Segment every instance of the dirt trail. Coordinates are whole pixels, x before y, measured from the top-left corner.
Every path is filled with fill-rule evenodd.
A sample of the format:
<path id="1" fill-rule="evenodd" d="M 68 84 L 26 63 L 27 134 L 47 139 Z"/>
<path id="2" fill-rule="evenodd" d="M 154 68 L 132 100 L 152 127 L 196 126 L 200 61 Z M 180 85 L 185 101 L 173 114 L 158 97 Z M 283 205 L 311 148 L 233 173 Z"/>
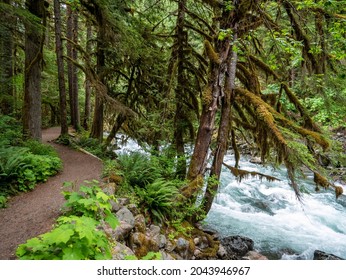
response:
<path id="1" fill-rule="evenodd" d="M 43 141 L 53 146 L 59 154 L 63 162 L 63 171 L 53 177 L 49 178 L 47 182 L 39 184 L 34 190 L 27 193 L 23 193 L 10 199 L 5 209 L 0 209 L 0 260 L 5 260 L 16 259 L 15 252 L 18 245 L 33 237 L 46 232 L 50 230 L 56 219 L 59 215 L 60 208 L 65 201 L 61 193 L 63 183 L 67 181 L 75 182 L 78 186 L 85 180 L 100 179 L 102 168 L 102 162 L 91 156 L 51 142 L 59 136 L 60 132 L 60 128 L 51 128 L 43 131 Z"/>

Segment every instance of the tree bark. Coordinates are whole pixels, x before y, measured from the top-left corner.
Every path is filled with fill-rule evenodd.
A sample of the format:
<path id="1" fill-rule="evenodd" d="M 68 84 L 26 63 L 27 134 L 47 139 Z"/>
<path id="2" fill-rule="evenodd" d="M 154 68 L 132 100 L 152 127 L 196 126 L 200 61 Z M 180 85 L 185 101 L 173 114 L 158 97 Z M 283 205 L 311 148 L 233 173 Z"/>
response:
<path id="1" fill-rule="evenodd" d="M 87 77 L 85 83 L 85 104 L 84 109 L 83 128 L 86 130 L 90 129 L 89 128 L 89 124 L 91 113 L 91 96 L 92 90 L 90 81 Z M 91 24 L 89 20 L 87 20 L 87 34 L 86 39 L 87 41 L 86 46 L 86 50 L 89 56 L 91 55 L 92 49 L 92 45 L 90 41 L 92 37 L 92 28 Z"/>
<path id="2" fill-rule="evenodd" d="M 95 105 L 93 121 L 91 130 L 90 137 L 97 139 L 102 143 L 103 139 L 103 133 L 104 111 L 104 100 L 96 94 L 95 97 Z M 100 14 L 98 20 L 99 25 L 99 29 L 97 41 L 97 74 L 101 77 L 105 67 L 105 55 L 104 51 L 105 45 L 105 40 L 104 36 L 105 30 L 103 24 L 103 20 Z M 103 84 L 104 84 L 104 78 L 100 78 Z"/>
<path id="3" fill-rule="evenodd" d="M 78 17 L 76 13 L 72 9 L 70 5 L 67 5 L 67 31 L 66 36 L 68 40 L 67 45 L 67 56 L 71 58 L 68 62 L 68 80 L 69 98 L 71 121 L 71 125 L 77 130 L 79 129 L 80 121 L 79 113 L 78 94 L 78 83 L 77 68 L 72 61 L 77 61 L 77 51 L 72 42 L 77 43 L 78 35 L 77 37 L 78 27 Z"/>
<path id="4" fill-rule="evenodd" d="M 13 17 L 8 13 L 1 11 L 0 13 L 0 17 L 4 22 L 0 25 L 0 91 L 1 95 L 0 100 L 0 113 L 7 115 L 13 113 L 14 109 L 14 104 L 13 89 L 14 91 L 13 82 L 13 41 L 12 34 L 10 29 L 11 25 L 14 21 Z M 2 3 L 6 4 L 10 4 L 10 0 L 3 0 Z"/>
<path id="5" fill-rule="evenodd" d="M 186 85 L 186 78 L 184 66 L 184 62 L 185 58 L 184 51 L 187 40 L 187 32 L 184 27 L 185 23 L 186 4 L 187 0 L 180 0 L 178 4 L 178 14 L 177 18 L 176 29 L 177 47 L 176 54 L 178 62 L 177 73 L 177 85 L 175 93 L 176 105 L 175 117 L 174 124 L 174 139 L 178 160 L 176 169 L 176 173 L 179 178 L 184 179 L 186 175 L 186 170 L 187 166 L 185 156 L 185 144 L 184 139 L 185 121 L 184 98 L 185 94 L 184 89 Z"/>
<path id="6" fill-rule="evenodd" d="M 217 146 L 215 151 L 212 165 L 209 177 L 213 180 L 209 180 L 207 186 L 204 196 L 202 209 L 204 213 L 208 213 L 210 210 L 215 196 L 218 190 L 221 171 L 224 157 L 227 151 L 230 134 L 232 123 L 231 116 L 235 85 L 236 71 L 237 59 L 238 61 L 237 53 L 233 47 L 229 60 L 227 70 L 228 75 L 225 84 L 225 95 L 222 99 L 220 124 L 218 129 Z M 237 23 L 234 24 L 236 25 L 232 27 L 233 31 L 233 46 L 237 39 Z"/>
<path id="7" fill-rule="evenodd" d="M 59 94 L 60 106 L 60 116 L 61 132 L 61 136 L 64 136 L 68 134 L 67 114 L 66 101 L 66 91 L 64 71 L 63 52 L 63 47 L 61 37 L 61 13 L 60 4 L 59 0 L 54 0 L 54 4 L 55 26 L 56 50 L 57 59 L 58 73 Z"/>
<path id="8" fill-rule="evenodd" d="M 36 139 L 40 141 L 42 138 L 41 127 L 42 123 L 41 108 L 41 66 L 43 53 L 44 27 L 46 12 L 45 1 L 41 0 L 37 1 L 31 0 L 26 0 L 26 6 L 28 11 L 34 15 L 40 20 L 40 24 L 34 23 L 27 23 L 25 27 L 25 70 L 24 93 L 23 122 L 23 131 L 25 137 Z"/>

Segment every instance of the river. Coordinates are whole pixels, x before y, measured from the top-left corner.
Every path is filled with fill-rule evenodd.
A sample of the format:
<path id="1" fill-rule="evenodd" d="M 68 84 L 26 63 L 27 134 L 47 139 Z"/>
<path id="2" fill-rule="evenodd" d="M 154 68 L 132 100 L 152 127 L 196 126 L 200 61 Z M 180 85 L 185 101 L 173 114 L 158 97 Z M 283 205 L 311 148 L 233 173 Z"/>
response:
<path id="1" fill-rule="evenodd" d="M 289 185 L 285 168 L 277 169 L 251 163 L 244 156 L 240 163 L 240 168 L 250 171 L 255 171 L 278 178 L 280 181 L 270 182 L 251 177 L 239 183 L 227 168 L 223 169 L 220 181 L 220 187 L 211 209 L 204 222 L 206 226 L 219 232 L 220 236 L 241 235 L 251 238 L 255 243 L 255 248 L 270 259 L 312 259 L 315 250 L 320 250 L 346 259 L 346 201 L 343 205 L 337 202 L 333 190 L 322 190 L 316 193 L 312 175 L 307 174 L 306 178 L 298 180 L 299 185 L 302 190 L 302 202 L 298 201 L 293 190 Z M 129 139 L 125 145 L 115 152 L 137 151 L 143 149 L 134 141 Z M 225 158 L 224 162 L 229 165 L 234 165 L 233 156 L 229 153 Z M 346 193 L 346 187 L 342 187 Z"/>
<path id="2" fill-rule="evenodd" d="M 240 162 L 240 169 L 259 172 L 276 177 L 281 180 L 270 182 L 251 177 L 239 183 L 227 168 L 222 170 L 220 188 L 205 222 L 208 226 L 218 231 L 221 236 L 238 235 L 247 236 L 255 241 L 255 249 L 272 259 L 312 259 L 314 251 L 318 249 L 346 259 L 346 206 L 337 202 L 333 190 L 322 190 L 316 193 L 312 175 L 308 174 L 306 178 L 298 180 L 299 185 L 304 191 L 302 195 L 302 202 L 298 201 L 292 189 L 289 185 L 285 169 L 275 169 L 251 163 L 246 159 Z M 234 166 L 233 155 L 227 155 L 224 162 Z"/>

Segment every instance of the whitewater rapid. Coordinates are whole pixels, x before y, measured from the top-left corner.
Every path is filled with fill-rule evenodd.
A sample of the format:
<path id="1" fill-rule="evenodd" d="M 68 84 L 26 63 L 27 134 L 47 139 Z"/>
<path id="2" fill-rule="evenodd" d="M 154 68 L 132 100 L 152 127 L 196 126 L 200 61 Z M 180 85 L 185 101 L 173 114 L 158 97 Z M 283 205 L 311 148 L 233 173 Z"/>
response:
<path id="1" fill-rule="evenodd" d="M 219 232 L 221 236 L 238 235 L 247 236 L 255 241 L 255 248 L 272 259 L 312 259 L 314 250 L 321 250 L 346 259 L 346 207 L 337 202 L 333 191 L 322 190 L 316 194 L 312 176 L 298 180 L 300 186 L 303 191 L 302 196 L 302 202 L 298 201 L 288 182 L 285 169 L 275 169 L 251 163 L 244 159 L 240 164 L 241 169 L 260 172 L 280 179 L 280 181 L 270 182 L 251 177 L 239 183 L 228 169 L 223 169 L 221 176 L 221 184 L 217 195 L 205 221 L 206 224 Z M 233 156 L 228 155 L 225 159 L 226 164 L 233 165 Z"/>

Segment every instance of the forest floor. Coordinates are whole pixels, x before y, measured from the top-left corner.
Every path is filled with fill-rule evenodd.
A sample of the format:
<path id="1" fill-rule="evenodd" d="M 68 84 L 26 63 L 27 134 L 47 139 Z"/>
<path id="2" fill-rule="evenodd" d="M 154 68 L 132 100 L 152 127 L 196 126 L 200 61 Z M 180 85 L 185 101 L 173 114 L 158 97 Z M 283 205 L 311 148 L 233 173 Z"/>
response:
<path id="1" fill-rule="evenodd" d="M 48 181 L 37 185 L 35 189 L 29 192 L 20 194 L 11 198 L 7 204 L 7 208 L 0 209 L 0 260 L 9 260 L 16 259 L 15 251 L 19 244 L 25 243 L 29 239 L 51 230 L 56 220 L 59 216 L 61 207 L 64 202 L 64 198 L 61 193 L 63 189 L 63 183 L 67 181 L 75 183 L 78 186 L 86 180 L 100 179 L 102 168 L 102 162 L 96 158 L 65 146 L 56 144 L 53 142 L 60 134 L 60 128 L 56 127 L 43 130 L 42 134 L 43 142 L 49 144 L 55 148 L 63 162 L 63 170 L 55 176 L 48 179 Z"/>

